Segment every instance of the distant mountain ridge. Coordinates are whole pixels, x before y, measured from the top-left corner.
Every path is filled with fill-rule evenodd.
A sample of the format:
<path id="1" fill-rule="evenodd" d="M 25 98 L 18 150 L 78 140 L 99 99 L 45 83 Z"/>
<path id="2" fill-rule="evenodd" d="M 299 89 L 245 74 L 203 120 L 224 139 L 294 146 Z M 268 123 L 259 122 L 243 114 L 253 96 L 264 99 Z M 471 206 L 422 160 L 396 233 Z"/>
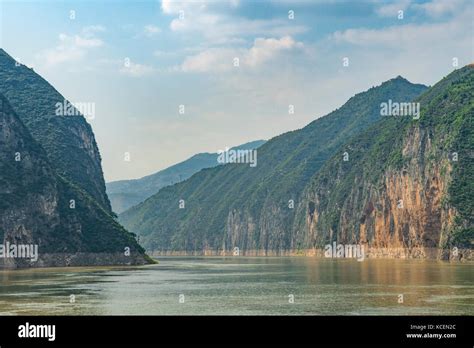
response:
<path id="1" fill-rule="evenodd" d="M 181 183 L 166 187 L 142 203 L 126 211 L 119 216 L 121 222 L 132 231 L 140 235 L 143 244 L 147 250 L 168 253 L 178 252 L 222 254 L 236 247 L 244 254 L 254 253 L 264 255 L 279 253 L 292 248 L 291 229 L 295 222 L 295 211 L 309 182 L 345 142 L 381 120 L 380 105 L 390 99 L 395 102 L 410 102 L 426 90 L 426 86 L 411 83 L 405 79 L 397 77 L 352 97 L 341 107 L 327 115 L 317 119 L 301 129 L 283 134 L 268 141 L 258 149 L 258 166 L 254 168 L 239 164 L 231 164 L 203 170 Z M 184 208 L 179 208 L 179 199 L 186 203 Z"/>
<path id="2" fill-rule="evenodd" d="M 131 207 L 145 200 L 149 197 L 156 193 L 163 187 L 184 181 L 200 170 L 207 168 L 211 168 L 220 165 L 217 153 L 199 153 L 186 160 L 150 175 L 144 177 L 139 179 L 114 181 L 106 183 L 107 191 L 114 212 L 121 213 Z M 230 148 L 229 150 L 247 150 L 256 149 L 265 143 L 265 140 L 257 140 Z"/>

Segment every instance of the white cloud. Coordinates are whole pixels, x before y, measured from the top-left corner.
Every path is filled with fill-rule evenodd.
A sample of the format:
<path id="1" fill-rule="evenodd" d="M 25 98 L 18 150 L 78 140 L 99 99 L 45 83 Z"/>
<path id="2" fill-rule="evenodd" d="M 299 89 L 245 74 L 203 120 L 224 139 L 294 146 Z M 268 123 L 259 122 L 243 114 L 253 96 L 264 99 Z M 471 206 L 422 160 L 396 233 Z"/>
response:
<path id="1" fill-rule="evenodd" d="M 82 48 L 88 48 L 99 47 L 103 45 L 103 41 L 99 39 L 95 38 L 85 38 L 78 35 L 76 35 L 72 37 L 68 37 L 68 36 L 64 34 L 60 34 L 59 39 L 60 37 L 60 41 L 65 42 L 72 41 L 72 44 L 77 47 Z"/>
<path id="2" fill-rule="evenodd" d="M 195 1 L 184 1 L 162 0 L 162 10 L 164 14 L 177 16 L 170 22 L 170 29 L 177 33 L 190 33 L 203 35 L 208 45 L 225 44 L 239 40 L 246 36 L 258 36 L 279 37 L 287 35 L 293 36 L 300 33 L 306 32 L 310 29 L 303 25 L 298 25 L 284 18 L 278 19 L 250 19 L 232 15 L 232 11 L 239 6 L 239 1 L 213 1 L 209 0 Z"/>
<path id="3" fill-rule="evenodd" d="M 55 47 L 41 52 L 38 56 L 45 64 L 48 67 L 63 63 L 77 61 L 83 59 L 89 50 L 95 48 L 103 46 L 103 41 L 96 37 L 96 33 L 105 31 L 105 28 L 101 26 L 89 26 L 83 28 L 80 34 L 73 35 L 69 35 L 62 33 L 58 35 L 59 42 Z"/>
<path id="4" fill-rule="evenodd" d="M 161 6 L 163 13 L 168 14 L 179 14 L 180 11 L 188 12 L 205 9 L 213 0 L 203 0 L 197 1 L 191 0 L 187 1 L 179 0 L 162 0 L 162 4 Z M 221 1 L 224 2 L 226 1 Z"/>
<path id="5" fill-rule="evenodd" d="M 269 39 L 259 38 L 256 39 L 253 46 L 249 51 L 245 59 L 245 63 L 253 67 L 257 66 L 271 59 L 281 51 L 290 50 L 296 48 L 302 48 L 303 44 L 300 42 L 296 42 L 291 36 L 285 36 L 280 39 L 276 39 L 272 38 Z"/>
<path id="6" fill-rule="evenodd" d="M 233 65 L 233 58 L 239 55 L 239 51 L 235 49 L 211 48 L 196 55 L 192 56 L 186 58 L 181 66 L 181 70 L 185 72 L 207 72 L 211 71 L 218 72 L 227 71 L 231 69 Z"/>
<path id="7" fill-rule="evenodd" d="M 160 50 L 156 50 L 153 52 L 153 56 L 160 58 L 163 57 L 175 57 L 179 55 L 180 54 L 178 51 Z"/>
<path id="8" fill-rule="evenodd" d="M 106 29 L 104 26 L 100 25 L 89 25 L 91 26 L 87 26 L 82 29 L 82 32 L 85 37 L 92 37 L 96 35 L 96 33 L 98 33 L 106 31 Z"/>
<path id="9" fill-rule="evenodd" d="M 181 70 L 185 72 L 220 72 L 234 69 L 234 58 L 239 58 L 239 66 L 255 68 L 273 59 L 284 51 L 289 51 L 294 49 L 303 48 L 303 43 L 295 41 L 291 36 L 285 36 L 279 39 L 271 38 L 256 38 L 253 45 L 250 49 L 240 48 L 211 48 L 192 56 L 186 58 L 181 66 Z"/>
<path id="10" fill-rule="evenodd" d="M 380 6 L 376 8 L 376 13 L 382 17 L 396 17 L 399 10 L 412 10 L 416 12 L 425 14 L 430 17 L 439 17 L 452 14 L 461 13 L 472 0 L 434 0 L 423 3 L 415 3 L 411 0 L 398 0 L 391 3 L 381 2 Z M 381 1 L 377 0 L 378 4 Z"/>
<path id="11" fill-rule="evenodd" d="M 474 57 L 472 50 L 472 9 L 467 9 L 442 21 L 432 21 L 421 24 L 396 25 L 378 29 L 356 28 L 336 32 L 327 39 L 320 47 L 335 56 L 338 62 L 343 56 L 348 56 L 350 60 L 350 66 L 346 68 L 340 68 L 340 74 L 349 75 L 353 78 L 357 75 L 367 80 L 382 81 L 400 74 L 411 81 L 433 84 L 454 69 L 453 64 L 453 58 L 457 58 L 460 66 L 470 63 Z"/>
<path id="12" fill-rule="evenodd" d="M 152 25 L 148 25 L 144 27 L 144 35 L 148 37 L 152 37 L 155 36 L 161 32 L 161 30 L 159 27 Z"/>
<path id="13" fill-rule="evenodd" d="M 392 26 L 381 29 L 367 29 L 363 28 L 357 29 L 350 29 L 336 32 L 332 35 L 332 39 L 339 43 L 348 43 L 360 46 L 384 46 L 396 48 L 400 51 L 408 48 L 419 49 L 420 45 L 426 46 L 432 43 L 437 44 L 445 40 L 449 41 L 456 37 L 462 38 L 466 36 L 466 28 L 469 28 L 468 19 L 469 15 L 461 15 L 454 20 L 440 23 L 418 24 L 410 24 L 399 26 Z"/>
<path id="14" fill-rule="evenodd" d="M 180 33 L 198 33 L 204 36 L 209 44 L 219 44 L 226 43 L 240 39 L 245 36 L 275 36 L 294 35 L 306 32 L 308 28 L 302 25 L 291 25 L 285 20 L 280 19 L 264 20 L 251 20 L 244 18 L 237 18 L 224 15 L 208 14 L 201 14 L 201 15 L 183 19 L 174 19 L 170 25 L 171 30 Z"/>
<path id="15" fill-rule="evenodd" d="M 411 2 L 411 0 L 400 0 L 393 3 L 388 4 L 384 4 L 376 9 L 376 13 L 380 16 L 385 17 L 395 17 L 398 15 L 398 11 L 400 10 L 405 11 L 409 6 Z"/>
<path id="16" fill-rule="evenodd" d="M 147 65 L 136 63 L 130 61 L 127 65 L 122 65 L 122 68 L 120 69 L 120 73 L 133 77 L 141 77 L 149 75 L 155 72 L 155 69 L 152 67 Z"/>
<path id="17" fill-rule="evenodd" d="M 432 17 L 440 17 L 444 15 L 450 14 L 459 13 L 464 10 L 466 5 L 468 5 L 468 2 L 473 0 L 433 0 L 433 1 L 421 4 L 413 4 L 414 8 L 423 10 L 426 14 Z"/>

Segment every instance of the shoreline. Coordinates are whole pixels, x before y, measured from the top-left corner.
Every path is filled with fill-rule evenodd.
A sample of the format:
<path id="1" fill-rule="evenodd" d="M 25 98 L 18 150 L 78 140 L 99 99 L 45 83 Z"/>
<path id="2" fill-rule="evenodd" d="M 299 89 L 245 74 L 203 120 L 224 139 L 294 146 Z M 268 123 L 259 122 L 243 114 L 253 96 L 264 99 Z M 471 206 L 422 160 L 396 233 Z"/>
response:
<path id="1" fill-rule="evenodd" d="M 189 257 L 210 258 L 275 258 L 298 257 L 305 257 L 317 259 L 342 260 L 352 260 L 360 262 L 367 260 L 409 260 L 432 261 L 440 261 L 444 263 L 464 264 L 474 263 L 474 249 L 459 249 L 456 256 L 451 253 L 444 258 L 437 257 L 441 254 L 447 251 L 445 249 L 429 248 L 408 250 L 401 248 L 369 248 L 363 260 L 359 260 L 355 257 L 325 257 L 323 249 L 312 249 L 293 251 L 275 251 L 267 252 L 259 250 L 242 251 L 239 255 L 235 255 L 233 251 L 226 251 L 226 252 L 210 250 L 200 251 L 172 251 L 148 252 L 147 254 L 155 263 L 139 262 L 136 263 L 130 262 L 116 263 L 115 264 L 111 254 L 107 254 L 103 264 L 100 261 L 104 255 L 94 254 L 94 258 L 90 260 L 86 260 L 83 253 L 80 263 L 73 262 L 69 263 L 58 262 L 49 264 L 45 261 L 34 264 L 24 264 L 18 267 L 2 264 L 0 262 L 0 272 L 38 270 L 64 270 L 66 271 L 94 269 L 103 268 L 104 270 L 113 269 L 141 269 L 144 267 L 159 264 L 158 258 Z"/>
<path id="2" fill-rule="evenodd" d="M 402 248 L 368 248 L 364 256 L 367 259 L 420 259 L 435 260 L 453 262 L 465 262 L 474 261 L 474 249 L 458 249 L 455 251 L 446 249 L 434 248 L 414 248 L 410 249 Z M 183 257 L 189 256 L 210 257 L 293 257 L 302 256 L 320 258 L 335 258 L 348 259 L 356 257 L 326 257 L 324 254 L 324 249 L 284 250 L 278 251 L 254 250 L 245 250 L 237 252 L 230 250 L 211 250 L 186 251 L 147 251 L 147 254 L 152 257 L 170 256 Z"/>

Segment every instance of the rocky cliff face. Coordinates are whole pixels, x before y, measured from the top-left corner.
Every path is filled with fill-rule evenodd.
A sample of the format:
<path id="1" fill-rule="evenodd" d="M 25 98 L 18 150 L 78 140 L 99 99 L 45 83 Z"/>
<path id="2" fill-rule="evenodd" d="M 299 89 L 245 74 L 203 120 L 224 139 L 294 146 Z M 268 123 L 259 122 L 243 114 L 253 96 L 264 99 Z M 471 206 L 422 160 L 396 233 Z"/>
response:
<path id="1" fill-rule="evenodd" d="M 298 208 L 298 221 L 292 230 L 304 233 L 293 233 L 293 244 L 296 248 L 321 247 L 334 241 L 345 244 L 364 244 L 372 256 L 451 258 L 473 259 L 473 235 L 472 182 L 474 175 L 473 161 L 474 139 L 473 133 L 474 99 L 474 69 L 468 66 L 451 74 L 417 100 L 422 107 L 421 120 L 404 119 L 388 120 L 376 125 L 363 136 L 345 145 L 344 149 L 351 155 L 345 163 L 341 154 L 332 159 L 311 184 Z"/>
<path id="2" fill-rule="evenodd" d="M 332 243 L 364 246 L 366 257 L 407 257 L 469 260 L 473 258 L 474 224 L 474 67 L 468 66 L 454 72 L 416 98 L 404 99 L 394 85 L 408 89 L 408 82 L 400 78 L 356 96 L 340 109 L 300 130 L 270 140 L 261 149 L 257 171 L 229 165 L 200 172 L 185 182 L 163 189 L 156 195 L 121 216 L 122 221 L 133 231 L 139 233 L 148 249 L 162 254 L 247 255 L 321 255 L 325 246 Z M 390 101 L 413 102 L 420 107 L 419 113 L 384 117 L 355 130 L 349 125 L 367 122 L 366 115 L 381 114 L 382 103 Z M 180 198 L 187 203 L 181 210 L 177 205 Z"/>
<path id="3" fill-rule="evenodd" d="M 101 157 L 91 128 L 82 115 L 57 115 L 57 104 L 68 103 L 60 93 L 44 79 L 26 66 L 17 63 L 4 50 L 0 49 L 0 91 L 8 100 L 16 113 L 36 141 L 43 147 L 55 171 L 83 189 L 90 195 L 107 211 L 111 211 L 110 203 L 106 193 L 101 163 Z"/>
<path id="4" fill-rule="evenodd" d="M 431 152 L 431 144 L 426 131 L 414 129 L 407 139 L 404 155 L 413 156 L 403 169 L 397 170 L 390 168 L 384 172 L 377 186 L 361 177 L 354 177 L 354 184 L 339 208 L 339 204 L 323 208 L 321 203 L 323 191 L 330 191 L 332 182 L 316 191 L 310 192 L 307 197 L 308 207 L 305 223 L 310 237 L 309 243 L 316 245 L 326 244 L 332 240 L 347 244 L 362 243 L 377 249 L 393 249 L 406 248 L 409 254 L 413 248 L 418 253 L 424 248 L 435 252 L 440 244 L 443 234 L 452 223 L 455 212 L 453 208 L 442 204 L 450 179 L 450 165 L 448 161 L 429 167 L 425 166 L 424 159 L 418 154 Z M 329 218 L 332 212 L 340 214 L 337 228 L 326 230 L 320 220 Z"/>
<path id="5" fill-rule="evenodd" d="M 57 213 L 58 196 L 57 185 L 54 179 L 54 172 L 48 164 L 44 150 L 34 141 L 26 129 L 13 113 L 3 96 L 0 100 L 0 143 L 1 147 L 0 156 L 1 181 L 0 190 L 1 201 L 0 218 L 0 238 L 1 242 L 16 244 L 17 240 L 29 244 L 34 243 L 34 236 L 45 226 L 53 227 L 59 224 L 59 217 Z M 16 263 L 15 259 L 1 259 L 0 262 L 13 267 Z M 19 264 L 24 264 L 28 260 L 19 260 Z M 35 190 L 28 190 L 34 186 Z M 36 218 L 38 223 L 33 223 Z"/>
<path id="6" fill-rule="evenodd" d="M 286 133 L 272 139 L 258 148 L 258 165 L 252 168 L 247 164 L 230 164 L 201 171 L 182 183 L 164 188 L 149 199 L 120 215 L 120 221 L 130 230 L 140 235 L 143 245 L 149 250 L 196 252 L 219 254 L 239 248 L 241 253 L 263 255 L 296 252 L 301 248 L 312 249 L 314 245 L 301 242 L 303 230 L 293 232 L 297 208 L 302 199 L 305 188 L 326 162 L 347 140 L 365 130 L 381 119 L 380 104 L 388 100 L 407 102 L 420 95 L 427 87 L 413 84 L 400 76 L 356 95 L 340 108 L 314 121 L 302 129 Z M 180 199 L 184 205 L 180 208 Z"/>
<path id="7" fill-rule="evenodd" d="M 30 134 L 6 99 L 0 95 L 0 249 L 0 267 L 15 268 L 28 267 L 109 264 L 142 264 L 147 262 L 143 249 L 138 245 L 133 236 L 126 231 L 86 192 L 58 174 L 49 161 L 46 152 Z M 37 253 L 30 249 L 30 253 L 21 255 L 18 250 L 24 247 L 37 247 Z"/>

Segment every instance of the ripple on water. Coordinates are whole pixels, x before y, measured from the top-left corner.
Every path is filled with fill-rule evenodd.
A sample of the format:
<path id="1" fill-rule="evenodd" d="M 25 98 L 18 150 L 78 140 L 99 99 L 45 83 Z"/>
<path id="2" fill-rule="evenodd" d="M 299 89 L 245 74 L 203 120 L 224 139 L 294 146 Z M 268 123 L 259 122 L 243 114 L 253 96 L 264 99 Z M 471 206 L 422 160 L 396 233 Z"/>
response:
<path id="1" fill-rule="evenodd" d="M 62 315 L 106 314 L 219 315 L 277 315 L 421 315 L 474 314 L 474 294 L 472 266 L 410 260 L 368 260 L 361 262 L 346 260 L 328 260 L 304 257 L 260 258 L 168 258 L 160 258 L 160 264 L 151 266 L 127 268 L 113 268 L 95 267 L 66 269 L 30 270 L 18 272 L 0 273 L 0 315 L 21 314 L 39 315 L 43 314 Z M 405 300 L 401 304 L 397 302 L 399 294 L 403 294 Z M 69 295 L 75 295 L 75 303 L 69 303 Z M 180 294 L 185 295 L 185 303 L 179 303 Z M 294 303 L 289 303 L 288 297 L 291 293 L 294 297 Z"/>

